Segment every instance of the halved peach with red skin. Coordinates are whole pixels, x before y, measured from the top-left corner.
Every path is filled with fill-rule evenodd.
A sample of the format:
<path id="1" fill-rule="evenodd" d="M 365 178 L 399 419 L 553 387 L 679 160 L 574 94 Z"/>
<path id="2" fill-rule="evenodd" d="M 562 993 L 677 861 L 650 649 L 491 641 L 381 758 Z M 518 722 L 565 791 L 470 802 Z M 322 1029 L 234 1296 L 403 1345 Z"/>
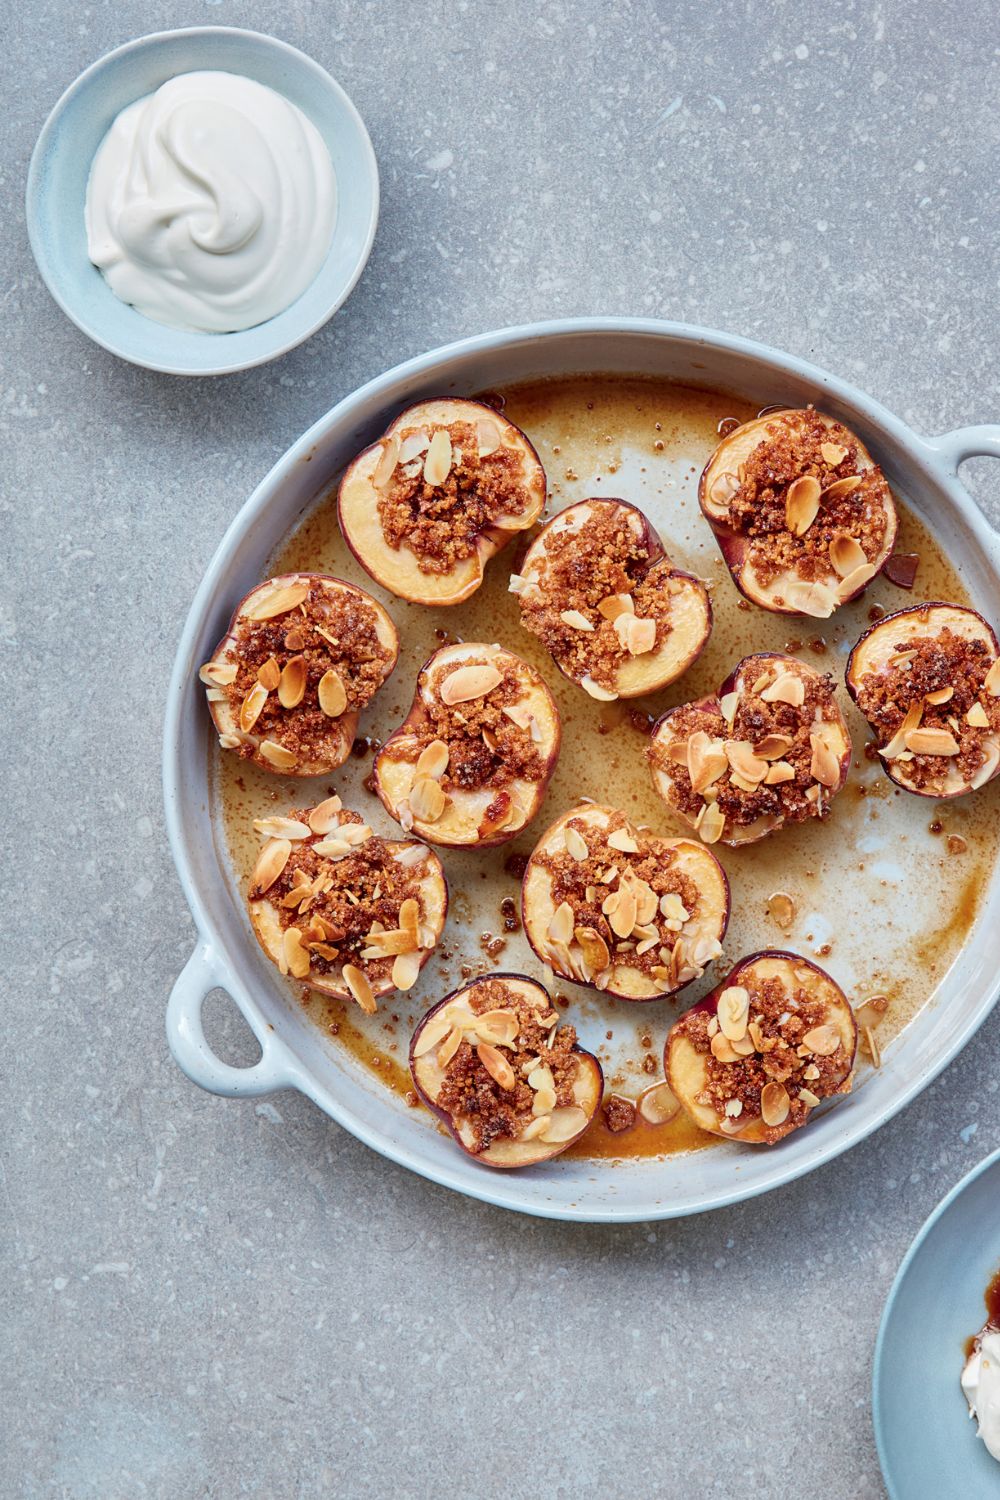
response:
<path id="1" fill-rule="evenodd" d="M 852 753 L 849 731 L 834 694 L 832 679 L 797 659 L 780 653 L 758 653 L 743 659 L 715 693 L 669 711 L 654 725 L 647 750 L 655 790 L 675 813 L 692 826 L 705 842 L 734 846 L 754 842 L 790 823 L 821 816 L 848 778 Z"/>
<path id="2" fill-rule="evenodd" d="M 470 982 L 433 1007 L 414 1030 L 409 1063 L 415 1088 L 423 1101 L 445 1124 L 460 1149 L 490 1168 L 510 1169 L 538 1165 L 562 1153 L 584 1134 L 597 1112 L 603 1093 L 603 1074 L 598 1059 L 575 1044 L 573 1031 L 559 1025 L 561 1018 L 546 988 L 534 980 L 517 973 L 495 973 Z M 475 1114 L 458 1108 L 462 1097 L 475 1099 Z"/>
<path id="3" fill-rule="evenodd" d="M 519 596 L 522 626 L 540 637 L 562 673 L 600 701 L 636 697 L 659 689 L 676 680 L 696 659 L 709 640 L 713 617 L 708 592 L 701 579 L 674 567 L 657 532 L 642 511 L 624 499 L 591 498 L 567 507 L 549 522 L 530 543 L 511 579 L 510 590 Z"/>
<path id="4" fill-rule="evenodd" d="M 225 635 L 199 672 L 222 749 L 233 750 L 269 772 L 298 777 L 325 775 L 347 761 L 356 735 L 360 712 L 389 677 L 397 664 L 399 641 L 395 625 L 383 606 L 362 588 L 329 575 L 290 573 L 266 580 L 250 591 L 237 607 Z"/>
<path id="5" fill-rule="evenodd" d="M 669 1032 L 664 1055 L 665 1075 L 672 1091 L 697 1126 L 713 1134 L 751 1144 L 773 1144 L 804 1124 L 824 1099 L 850 1092 L 857 1044 L 857 1025 L 851 1004 L 835 981 L 815 964 L 789 951 L 767 950 L 745 957 L 711 993 L 677 1020 Z"/>
<path id="6" fill-rule="evenodd" d="M 360 454 L 346 470 L 339 489 L 338 513 L 344 540 L 362 567 L 381 585 L 402 598 L 419 604 L 449 606 L 462 602 L 479 588 L 488 560 L 540 517 L 546 498 L 546 475 L 534 447 L 524 433 L 489 405 L 465 399 L 449 398 L 421 402 L 398 415 L 380 439 Z"/>
<path id="7" fill-rule="evenodd" d="M 616 808 L 587 803 L 567 811 L 542 835 L 530 858 L 522 881 L 522 913 L 525 935 L 539 959 L 560 977 L 628 1001 L 651 1001 L 676 992 L 698 977 L 719 954 L 729 919 L 730 895 L 726 873 L 712 853 L 694 840 L 663 838 L 633 825 Z"/>
<path id="8" fill-rule="evenodd" d="M 874 731 L 880 760 L 889 778 L 906 791 L 940 800 L 964 795 L 989 783 L 1000 771 L 1000 646 L 995 631 L 979 613 L 964 606 L 936 602 L 906 608 L 881 619 L 864 633 L 849 656 L 846 672 L 848 690 Z"/>
<path id="9" fill-rule="evenodd" d="M 410 990 L 430 957 L 445 926 L 449 893 L 442 865 L 434 852 L 416 840 L 389 841 L 376 836 L 360 815 L 344 808 L 335 794 L 315 806 L 255 821 L 255 829 L 266 839 L 249 880 L 247 900 L 251 926 L 265 954 L 286 974 L 320 992 L 355 1001 L 365 1012 L 375 1012 L 377 997 L 396 989 Z"/>
<path id="10" fill-rule="evenodd" d="M 705 467 L 699 486 L 699 502 L 738 589 L 754 604 L 775 613 L 826 618 L 861 594 L 884 567 L 893 550 L 897 529 L 896 505 L 880 469 L 857 436 L 836 419 L 810 409 L 774 411 L 740 426 L 722 440 Z"/>
<path id="11" fill-rule="evenodd" d="M 403 723 L 390 735 L 374 760 L 374 788 L 389 814 L 407 830 L 439 846 L 486 848 L 513 839 L 537 813 L 558 759 L 562 728 L 555 700 L 539 674 L 521 658 L 499 646 L 462 642 L 439 648 L 418 673 L 413 703 Z"/>

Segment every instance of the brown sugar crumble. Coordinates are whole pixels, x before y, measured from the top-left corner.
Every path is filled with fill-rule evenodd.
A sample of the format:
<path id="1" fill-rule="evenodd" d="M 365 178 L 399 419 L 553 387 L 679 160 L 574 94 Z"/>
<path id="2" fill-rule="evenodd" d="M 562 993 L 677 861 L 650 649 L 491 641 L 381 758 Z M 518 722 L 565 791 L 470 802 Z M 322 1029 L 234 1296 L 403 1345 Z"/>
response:
<path id="1" fill-rule="evenodd" d="M 612 1094 L 604 1101 L 602 1109 L 606 1125 L 610 1132 L 617 1134 L 633 1128 L 636 1122 L 636 1107 L 633 1101 L 617 1095 Z"/>
<path id="2" fill-rule="evenodd" d="M 728 500 L 728 524 L 750 542 L 749 559 L 760 582 L 766 586 L 787 570 L 805 581 L 826 583 L 846 576 L 832 561 L 831 546 L 840 538 L 854 539 L 865 558 L 856 557 L 856 565 L 876 559 L 885 542 L 892 495 L 879 467 L 862 470 L 856 439 L 844 425 L 825 423 L 813 410 L 785 414 L 766 428 L 767 436 L 748 456 L 738 475 L 738 485 Z M 819 507 L 803 535 L 789 529 L 787 510 L 790 486 L 804 477 L 814 479 L 820 487 Z"/>
<path id="3" fill-rule="evenodd" d="M 535 1006 L 521 992 L 498 978 L 483 980 L 463 997 L 474 1017 L 502 1013 L 514 1016 L 505 1034 L 512 1039 L 503 1045 L 502 1057 L 513 1074 L 513 1087 L 505 1087 L 483 1061 L 479 1048 L 463 1030 L 453 1055 L 444 1065 L 445 1080 L 435 1101 L 438 1106 L 470 1124 L 476 1153 L 486 1150 L 496 1139 L 520 1139 L 536 1120 L 546 1119 L 554 1109 L 574 1107 L 574 1087 L 579 1071 L 575 1028 L 559 1024 L 558 1012 L 553 1011 L 542 991 Z M 450 1027 L 441 1044 L 447 1048 L 454 1035 Z"/>
<path id="4" fill-rule="evenodd" d="M 520 516 L 529 506 L 532 499 L 523 481 L 521 454 L 503 444 L 498 427 L 487 418 L 481 423 L 456 422 L 445 428 L 409 428 L 399 432 L 398 459 L 384 487 L 379 487 L 378 512 L 385 541 L 393 550 L 405 545 L 415 555 L 420 571 L 443 574 L 474 553 L 478 536 L 503 516 Z M 440 432 L 446 434 L 446 468 L 440 481 L 432 468 L 431 445 Z M 493 436 L 484 443 L 479 429 L 493 428 Z"/>
<path id="5" fill-rule="evenodd" d="M 951 760 L 964 781 L 971 783 L 988 759 L 988 739 L 1000 733 L 1000 692 L 1000 672 L 984 640 L 968 640 L 945 627 L 935 635 L 913 634 L 910 622 L 901 619 L 898 638 L 883 670 L 864 675 L 857 688 L 857 704 L 875 732 L 880 753 L 899 767 L 910 785 L 924 789 L 940 779 L 943 756 Z"/>
<path id="6" fill-rule="evenodd" d="M 571 678 L 578 680 L 588 677 L 607 691 L 613 691 L 620 666 L 632 656 L 659 649 L 671 629 L 672 592 L 680 586 L 661 571 L 648 577 L 649 549 L 628 520 L 635 513 L 611 502 L 596 503 L 580 529 L 552 527 L 543 537 L 541 556 L 523 578 L 515 575 L 511 587 L 518 593 L 522 626 L 538 637 Z"/>
<path id="7" fill-rule="evenodd" d="M 789 990 L 778 976 L 761 980 L 748 977 L 741 982 L 749 997 L 745 1035 L 734 1043 L 721 1031 L 719 1016 L 704 1008 L 688 1012 L 676 1025 L 707 1065 L 706 1083 L 695 1101 L 712 1109 L 735 1137 L 749 1124 L 761 1121 L 767 1142 L 772 1142 L 804 1122 L 820 1100 L 849 1090 L 849 1058 L 835 1028 L 829 1025 L 827 1006 L 813 998 L 803 983 Z M 763 1119 L 770 1099 L 762 1106 L 762 1095 L 767 1085 L 775 1085 L 780 1114 L 787 1100 L 787 1111 L 774 1126 Z"/>

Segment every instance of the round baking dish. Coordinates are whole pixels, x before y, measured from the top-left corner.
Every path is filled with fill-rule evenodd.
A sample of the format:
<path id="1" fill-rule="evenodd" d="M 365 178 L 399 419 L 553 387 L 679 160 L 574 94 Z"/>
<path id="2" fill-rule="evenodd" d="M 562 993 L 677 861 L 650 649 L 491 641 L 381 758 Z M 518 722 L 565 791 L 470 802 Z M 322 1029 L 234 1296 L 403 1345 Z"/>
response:
<path id="1" fill-rule="evenodd" d="M 196 670 L 224 628 L 225 599 L 245 593 L 261 575 L 274 548 L 357 451 L 376 437 L 401 408 L 432 395 L 461 394 L 536 379 L 591 374 L 643 375 L 728 392 L 762 405 L 815 403 L 855 430 L 918 515 L 930 520 L 938 542 L 958 564 L 974 605 L 995 615 L 1000 591 L 1000 541 L 957 478 L 958 465 L 972 455 L 1000 456 L 1000 426 L 971 427 L 934 439 L 921 438 L 862 392 L 810 365 L 734 336 L 654 321 L 601 319 L 531 325 L 471 338 L 409 361 L 348 397 L 312 427 L 277 464 L 234 519 L 205 576 L 184 629 L 169 690 L 164 740 L 164 781 L 167 827 L 179 875 L 199 931 L 199 941 L 169 1000 L 166 1029 L 174 1056 L 189 1078 L 216 1094 L 251 1097 L 296 1087 L 345 1128 L 386 1156 L 450 1188 L 502 1206 L 543 1216 L 592 1222 L 652 1220 L 711 1209 L 770 1190 L 821 1165 L 876 1130 L 930 1082 L 970 1038 L 995 1003 L 1000 962 L 1000 876 L 985 890 L 976 929 L 934 996 L 911 1024 L 893 1053 L 893 1066 L 867 1077 L 864 1087 L 776 1149 L 766 1152 L 730 1148 L 635 1162 L 613 1171 L 588 1159 L 559 1160 L 522 1174 L 495 1175 L 462 1154 L 376 1081 L 343 1063 L 265 969 L 208 825 L 209 757 Z M 200 1025 L 203 999 L 218 986 L 230 994 L 260 1042 L 261 1058 L 250 1068 L 232 1068 L 212 1054 Z"/>

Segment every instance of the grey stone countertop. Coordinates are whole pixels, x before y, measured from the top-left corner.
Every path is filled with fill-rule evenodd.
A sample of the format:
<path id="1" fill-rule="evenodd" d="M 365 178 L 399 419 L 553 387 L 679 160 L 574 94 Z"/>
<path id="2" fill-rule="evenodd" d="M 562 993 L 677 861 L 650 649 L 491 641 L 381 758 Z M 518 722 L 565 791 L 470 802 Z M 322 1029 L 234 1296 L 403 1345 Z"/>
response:
<path id="1" fill-rule="evenodd" d="M 343 394 L 400 359 L 458 336 L 532 318 L 590 313 L 655 315 L 738 331 L 808 358 L 858 383 L 923 432 L 996 419 L 998 56 L 995 7 L 986 0 L 825 0 L 716 6 L 700 0 L 421 4 L 166 0 L 27 7 L 5 0 L 6 97 L 2 412 L 7 836 L 0 1251 L 5 1329 L 0 1490 L 7 1497 L 114 1500 L 256 1497 L 718 1496 L 817 1494 L 843 1500 L 883 1494 L 868 1411 L 870 1359 L 881 1306 L 902 1253 L 933 1204 L 1000 1139 L 999 1011 L 937 1082 L 872 1139 L 814 1175 L 742 1207 L 656 1226 L 578 1227 L 529 1220 L 456 1197 L 380 1159 L 293 1093 L 263 1104 L 217 1100 L 186 1082 L 165 1049 L 163 1006 L 194 937 L 165 842 L 159 772 L 162 703 L 176 639 L 201 573 L 234 511 L 289 443 Z M 27 246 L 21 201 L 30 149 L 49 107 L 82 67 L 131 35 L 198 22 L 272 29 L 325 64 L 350 92 L 370 128 L 382 172 L 383 210 L 371 264 L 346 308 L 300 350 L 247 375 L 192 383 L 135 370 L 92 345 L 65 319 L 40 282 Z M 1000 518 L 995 476 L 984 462 L 965 471 L 995 520 Z M 222 1013 L 212 1034 L 239 1057 L 243 1026 Z"/>

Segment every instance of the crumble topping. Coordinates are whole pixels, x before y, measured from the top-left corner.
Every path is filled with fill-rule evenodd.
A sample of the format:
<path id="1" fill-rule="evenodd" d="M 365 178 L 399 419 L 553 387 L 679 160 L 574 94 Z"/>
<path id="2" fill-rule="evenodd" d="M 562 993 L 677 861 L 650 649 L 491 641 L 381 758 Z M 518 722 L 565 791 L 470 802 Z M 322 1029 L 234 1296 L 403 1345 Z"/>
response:
<path id="1" fill-rule="evenodd" d="M 499 976 L 477 982 L 426 1023 L 415 1049 L 415 1056 L 438 1047 L 437 1060 L 446 1077 L 434 1102 L 453 1116 L 470 1122 L 477 1154 L 499 1139 L 569 1139 L 586 1125 L 586 1113 L 575 1104 L 573 1091 L 579 1070 L 575 1028 L 561 1024 L 546 992 L 539 988 L 530 998 Z"/>
<path id="2" fill-rule="evenodd" d="M 906 782 L 923 789 L 940 780 L 943 756 L 952 759 L 963 780 L 971 783 L 988 759 L 987 738 L 1000 732 L 1000 668 L 985 641 L 965 639 L 946 626 L 930 637 L 926 632 L 912 634 L 913 624 L 905 618 L 898 621 L 898 639 L 884 669 L 864 675 L 857 688 L 857 704 L 875 732 L 880 750 L 888 759 L 905 764 Z"/>
<path id="3" fill-rule="evenodd" d="M 866 580 L 857 575 L 848 589 L 845 584 L 858 570 L 872 564 L 884 545 L 892 502 L 888 485 L 878 466 L 862 471 L 856 439 L 842 423 L 826 424 L 811 410 L 785 414 L 766 427 L 767 435 L 742 464 L 727 501 L 729 526 L 750 540 L 748 559 L 764 587 L 772 583 L 782 572 L 792 571 L 804 582 L 830 584 L 845 597 Z M 713 500 L 726 500 L 719 490 L 713 490 Z"/>
<path id="4" fill-rule="evenodd" d="M 404 429 L 390 440 L 389 456 L 379 463 L 375 480 L 379 492 L 378 512 L 386 544 L 394 550 L 405 544 L 415 556 L 422 572 L 443 574 L 475 552 L 477 537 L 501 516 L 520 515 L 531 505 L 531 495 L 523 480 L 522 454 L 503 444 L 499 425 L 486 415 L 476 423 L 458 421 L 446 427 Z"/>
<path id="5" fill-rule="evenodd" d="M 828 815 L 830 796 L 839 785 L 841 716 L 835 700 L 833 677 L 810 670 L 792 671 L 787 663 L 762 663 L 737 669 L 738 688 L 710 705 L 685 704 L 668 715 L 660 731 L 651 739 L 647 752 L 652 767 L 671 778 L 670 799 L 678 809 L 694 821 L 705 843 L 723 837 L 727 826 L 745 827 L 762 818 L 799 822 Z"/>
<path id="6" fill-rule="evenodd" d="M 650 553 L 630 522 L 633 513 L 613 501 L 593 502 L 590 514 L 580 529 L 550 527 L 541 538 L 541 557 L 533 558 L 528 574 L 512 576 L 511 590 L 519 595 L 521 625 L 536 635 L 568 674 L 576 680 L 588 677 L 604 689 L 613 692 L 619 667 L 631 656 L 658 650 L 669 633 L 672 595 L 681 585 L 663 574 L 647 582 Z"/>
<path id="7" fill-rule="evenodd" d="M 721 991 L 717 1015 L 700 1008 L 687 1013 L 675 1025 L 706 1063 L 707 1077 L 695 1102 L 713 1108 L 727 1132 L 737 1136 L 751 1122 L 760 1120 L 769 1144 L 806 1121 L 810 1112 L 822 1099 L 848 1090 L 849 1059 L 836 1027 L 828 1022 L 828 1007 L 810 993 L 811 973 L 803 968 L 800 979 L 791 990 L 777 977 L 761 980 L 745 969 L 742 984 Z"/>

